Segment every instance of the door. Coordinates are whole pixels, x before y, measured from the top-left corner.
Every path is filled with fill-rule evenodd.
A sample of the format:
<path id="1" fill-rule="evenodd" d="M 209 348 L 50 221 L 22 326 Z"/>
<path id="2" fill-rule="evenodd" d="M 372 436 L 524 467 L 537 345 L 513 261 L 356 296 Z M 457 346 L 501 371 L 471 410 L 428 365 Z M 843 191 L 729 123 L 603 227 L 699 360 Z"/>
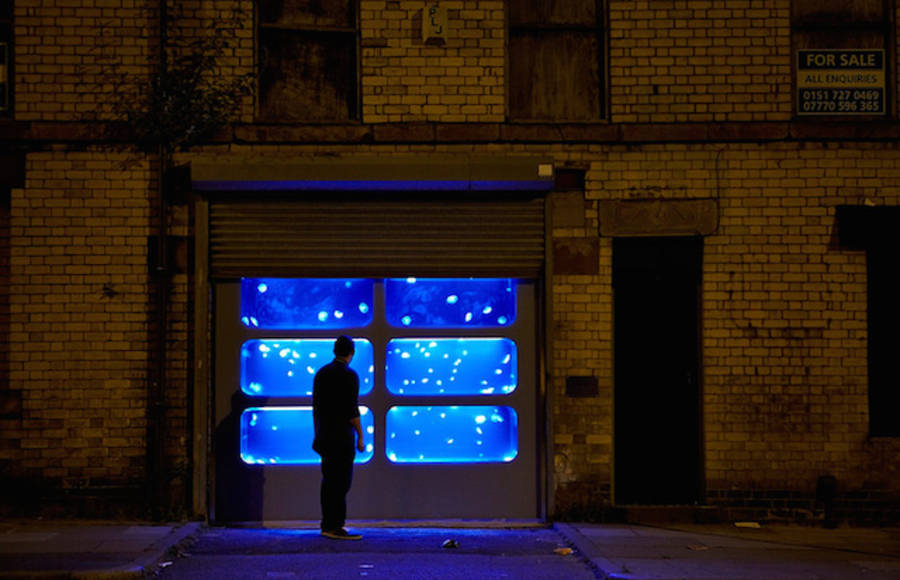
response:
<path id="1" fill-rule="evenodd" d="M 702 266 L 702 237 L 668 237 L 664 238 L 616 238 L 613 243 L 615 408 L 615 499 L 617 504 L 691 504 L 700 498 L 700 396 L 698 374 L 699 337 L 698 306 Z"/>
<path id="2" fill-rule="evenodd" d="M 312 450 L 311 388 L 314 372 L 332 359 L 331 347 L 338 334 L 354 337 L 357 351 L 351 365 L 360 376 L 360 409 L 368 448 L 357 457 L 348 505 L 349 518 L 534 518 L 539 514 L 536 415 L 537 380 L 534 284 L 525 279 L 501 278 L 249 278 L 215 283 L 215 521 L 312 520 L 319 519 L 319 458 Z"/>

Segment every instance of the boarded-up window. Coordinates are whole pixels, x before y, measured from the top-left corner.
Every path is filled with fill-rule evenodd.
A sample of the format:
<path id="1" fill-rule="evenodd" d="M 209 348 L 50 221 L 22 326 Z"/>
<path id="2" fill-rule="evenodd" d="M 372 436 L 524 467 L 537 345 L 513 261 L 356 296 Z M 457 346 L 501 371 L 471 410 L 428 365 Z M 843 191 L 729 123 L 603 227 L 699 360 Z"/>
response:
<path id="1" fill-rule="evenodd" d="M 847 25 L 851 23 L 855 25 L 867 23 L 877 27 L 885 24 L 885 0 L 794 0 L 794 20 L 796 25 L 819 25 L 836 28 L 843 28 L 848 33 Z"/>
<path id="2" fill-rule="evenodd" d="M 866 49 L 885 50 L 889 45 L 886 40 L 890 38 L 891 27 L 890 20 L 892 0 L 792 0 L 792 31 L 795 54 L 801 54 L 805 51 L 834 51 L 838 54 Z M 886 92 L 890 84 L 889 79 L 875 83 Z M 854 106 L 844 112 L 851 113 L 865 113 Z M 838 87 L 856 89 L 871 87 L 857 86 Z M 795 57 L 795 66 L 803 67 Z M 803 87 L 803 80 L 798 80 L 799 87 Z M 885 95 L 886 102 L 890 102 L 890 96 Z M 804 114 L 809 111 L 802 110 L 798 113 Z M 885 51 L 885 59 L 890 51 Z"/>
<path id="3" fill-rule="evenodd" d="M 357 42 L 358 36 L 355 3 L 351 0 L 260 0 L 259 5 L 259 107 L 258 118 L 263 121 L 288 122 L 319 121 L 323 122 L 351 120 L 357 118 Z"/>
<path id="4" fill-rule="evenodd" d="M 510 118 L 523 120 L 566 121 L 587 121 L 603 118 L 603 58 L 604 34 L 602 3 L 595 0 L 518 0 L 509 4 L 509 32 Z"/>
<path id="5" fill-rule="evenodd" d="M 793 19 L 795 49 L 885 48 L 885 38 L 890 29 L 884 0 L 793 0 Z"/>

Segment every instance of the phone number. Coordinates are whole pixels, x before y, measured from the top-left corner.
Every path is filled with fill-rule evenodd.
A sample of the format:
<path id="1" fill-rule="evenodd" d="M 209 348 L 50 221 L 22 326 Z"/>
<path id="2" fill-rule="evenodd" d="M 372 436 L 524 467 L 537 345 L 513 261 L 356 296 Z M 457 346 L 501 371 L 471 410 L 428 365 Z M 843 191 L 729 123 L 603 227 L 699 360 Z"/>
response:
<path id="1" fill-rule="evenodd" d="M 802 89 L 800 93 L 800 111 L 806 113 L 864 113 L 875 114 L 884 112 L 883 101 L 883 94 L 882 90 L 866 89 Z"/>

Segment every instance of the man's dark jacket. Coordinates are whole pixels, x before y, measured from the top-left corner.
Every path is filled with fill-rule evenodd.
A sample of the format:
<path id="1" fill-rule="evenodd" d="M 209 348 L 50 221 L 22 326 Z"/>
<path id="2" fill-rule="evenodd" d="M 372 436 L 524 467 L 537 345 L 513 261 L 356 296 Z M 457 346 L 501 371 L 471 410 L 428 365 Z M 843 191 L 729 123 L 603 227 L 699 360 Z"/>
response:
<path id="1" fill-rule="evenodd" d="M 315 428 L 313 448 L 318 454 L 343 452 L 354 453 L 355 445 L 355 430 L 351 424 L 352 419 L 360 416 L 358 405 L 359 380 L 356 372 L 349 368 L 345 362 L 336 359 L 319 370 L 314 377 L 313 394 L 313 413 Z"/>

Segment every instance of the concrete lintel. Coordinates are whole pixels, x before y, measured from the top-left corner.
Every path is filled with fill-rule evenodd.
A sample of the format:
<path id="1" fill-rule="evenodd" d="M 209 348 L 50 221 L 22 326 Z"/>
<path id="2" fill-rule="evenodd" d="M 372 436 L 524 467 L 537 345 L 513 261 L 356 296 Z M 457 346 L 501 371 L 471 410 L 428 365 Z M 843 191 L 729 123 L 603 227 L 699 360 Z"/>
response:
<path id="1" fill-rule="evenodd" d="M 611 237 L 686 235 L 711 235 L 716 231 L 718 224 L 718 202 L 713 199 L 689 199 L 667 200 L 652 199 L 648 200 L 620 200 L 600 201 L 598 210 L 600 235 Z"/>

